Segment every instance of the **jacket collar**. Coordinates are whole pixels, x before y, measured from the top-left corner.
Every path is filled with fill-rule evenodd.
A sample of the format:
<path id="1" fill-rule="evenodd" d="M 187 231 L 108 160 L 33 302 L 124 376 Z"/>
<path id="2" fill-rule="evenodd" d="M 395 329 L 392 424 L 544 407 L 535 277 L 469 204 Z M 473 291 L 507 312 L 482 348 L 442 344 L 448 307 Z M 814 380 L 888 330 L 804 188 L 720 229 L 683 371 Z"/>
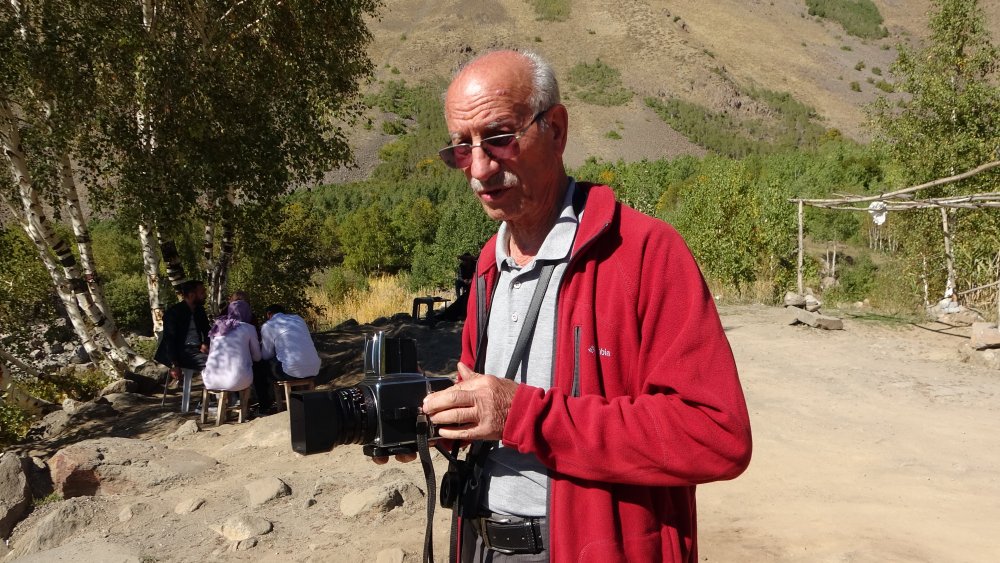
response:
<path id="1" fill-rule="evenodd" d="M 580 250 L 601 234 L 610 224 L 614 217 L 616 206 L 613 190 L 605 185 L 596 185 L 585 182 L 576 182 L 576 199 L 584 202 L 582 206 L 583 212 L 578 228 L 570 260 L 574 259 Z M 496 243 L 497 235 L 494 235 L 483 248 L 477 264 L 477 275 L 485 275 L 492 270 L 496 271 Z M 578 208 L 577 214 L 581 215 Z"/>

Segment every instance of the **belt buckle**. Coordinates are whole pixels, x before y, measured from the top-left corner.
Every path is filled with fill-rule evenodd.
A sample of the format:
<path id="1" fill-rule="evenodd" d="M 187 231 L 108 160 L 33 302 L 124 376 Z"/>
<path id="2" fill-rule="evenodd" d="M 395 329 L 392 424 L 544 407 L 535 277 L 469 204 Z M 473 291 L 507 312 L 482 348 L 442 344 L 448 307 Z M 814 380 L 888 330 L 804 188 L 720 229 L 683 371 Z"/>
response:
<path id="1" fill-rule="evenodd" d="M 483 517 L 476 519 L 477 530 L 486 548 L 506 555 L 512 555 L 516 553 L 515 550 L 499 548 L 492 545 L 487 528 L 487 522 L 490 521 L 488 517 Z M 511 523 L 510 519 L 503 519 L 491 520 L 498 523 Z"/>

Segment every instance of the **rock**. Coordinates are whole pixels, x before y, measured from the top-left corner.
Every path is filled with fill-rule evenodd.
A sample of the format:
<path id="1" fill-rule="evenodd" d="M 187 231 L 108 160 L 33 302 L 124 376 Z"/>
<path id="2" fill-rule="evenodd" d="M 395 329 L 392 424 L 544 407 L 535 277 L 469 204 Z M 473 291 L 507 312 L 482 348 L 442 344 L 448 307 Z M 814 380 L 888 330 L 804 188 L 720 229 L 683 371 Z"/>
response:
<path id="1" fill-rule="evenodd" d="M 256 538 L 251 538 L 234 543 L 230 546 L 230 551 L 245 551 L 250 549 L 256 546 L 258 542 Z"/>
<path id="2" fill-rule="evenodd" d="M 195 434 L 200 432 L 200 428 L 198 424 L 195 420 L 188 420 L 178 427 L 172 434 L 172 436 L 179 437 L 187 436 Z"/>
<path id="3" fill-rule="evenodd" d="M 22 458 L 21 463 L 28 480 L 32 498 L 35 499 L 41 499 L 51 494 L 54 490 L 52 481 L 48 466 L 45 461 L 38 457 L 33 456 L 29 458 Z"/>
<path id="4" fill-rule="evenodd" d="M 89 354 L 82 345 L 76 348 L 69 360 L 69 364 L 85 364 L 90 363 L 91 359 Z"/>
<path id="5" fill-rule="evenodd" d="M 824 290 L 829 289 L 838 285 L 838 280 L 834 277 L 830 276 L 826 276 L 821 280 L 820 285 L 821 289 Z"/>
<path id="6" fill-rule="evenodd" d="M 970 342 L 963 342 L 959 347 L 959 353 L 963 362 L 968 363 L 989 369 L 1000 370 L 1000 349 L 993 349 L 977 350 L 973 348 Z"/>
<path id="7" fill-rule="evenodd" d="M 253 507 L 257 507 L 277 498 L 291 494 L 291 491 L 287 484 L 277 477 L 268 477 L 248 483 L 245 487 L 249 495 L 249 506 Z"/>
<path id="8" fill-rule="evenodd" d="M 63 410 L 57 410 L 45 416 L 40 420 L 33 423 L 29 431 L 28 436 L 32 438 L 48 440 L 58 436 L 68 429 L 72 427 L 72 416 Z"/>
<path id="9" fill-rule="evenodd" d="M 43 359 L 46 355 L 43 349 L 36 349 L 29 352 L 29 357 L 33 360 L 39 360 Z"/>
<path id="10" fill-rule="evenodd" d="M 127 379 L 120 379 L 109 384 L 99 391 L 98 397 L 103 397 L 110 394 L 125 393 L 130 393 L 137 390 L 138 386 L 135 382 Z"/>
<path id="11" fill-rule="evenodd" d="M 379 551 L 376 557 L 376 563 L 403 563 L 405 556 L 405 552 L 399 548 L 390 548 Z"/>
<path id="12" fill-rule="evenodd" d="M 175 482 L 213 467 L 217 462 L 212 458 L 187 450 L 174 450 L 157 443 L 125 438 L 102 438 L 83 441 L 69 446 L 56 453 L 49 462 L 55 488 L 65 498 L 88 495 L 147 492 L 149 487 Z"/>
<path id="13" fill-rule="evenodd" d="M 255 536 L 263 535 L 269 533 L 273 528 L 272 523 L 266 519 L 253 515 L 244 514 L 230 517 L 220 528 L 215 529 L 215 531 L 230 541 L 237 542 L 249 539 Z"/>
<path id="14" fill-rule="evenodd" d="M 65 352 L 65 345 L 60 342 L 55 342 L 50 345 L 50 350 L 51 354 L 60 354 Z"/>
<path id="15" fill-rule="evenodd" d="M 404 497 L 396 485 L 377 485 L 360 491 L 351 492 L 344 496 L 340 505 L 341 511 L 345 516 L 352 517 L 365 513 L 385 514 L 404 503 Z"/>
<path id="16" fill-rule="evenodd" d="M 206 499 L 199 497 L 191 497 L 193 498 L 188 498 L 178 503 L 174 511 L 177 514 L 188 514 L 197 510 L 206 503 Z"/>
<path id="17" fill-rule="evenodd" d="M 814 296 L 810 294 L 805 297 L 805 309 L 810 312 L 815 312 L 819 310 L 821 306 L 821 302 L 814 297 Z"/>
<path id="18" fill-rule="evenodd" d="M 317 503 L 316 499 L 313 497 L 307 497 L 302 503 L 302 508 L 309 508 L 313 506 Z"/>
<path id="19" fill-rule="evenodd" d="M 146 395 L 149 395 L 162 393 L 164 379 L 168 372 L 168 368 L 154 362 L 147 362 L 137 368 L 135 372 L 126 372 L 125 379 L 135 382 L 137 388 L 131 391 Z"/>
<path id="20" fill-rule="evenodd" d="M 45 550 L 57 548 L 92 521 L 96 513 L 96 509 L 91 499 L 70 499 L 59 503 L 55 509 L 48 513 L 36 523 L 23 535 L 18 538 L 10 556 L 16 559 L 22 556 Z"/>
<path id="21" fill-rule="evenodd" d="M 27 475 L 24 470 L 21 459 L 11 453 L 0 453 L 0 543 L 9 536 L 14 527 L 25 515 L 30 507 L 31 499 L 31 492 Z"/>
<path id="22" fill-rule="evenodd" d="M 136 516 L 147 511 L 149 509 L 149 505 L 139 502 L 140 503 L 129 504 L 122 508 L 118 515 L 119 522 L 123 523 L 127 522 Z"/>
<path id="23" fill-rule="evenodd" d="M 115 411 L 120 411 L 146 403 L 146 398 L 142 395 L 130 392 L 123 393 L 111 393 L 102 398 L 107 401 Z"/>
<path id="24" fill-rule="evenodd" d="M 72 415 L 78 414 L 82 408 L 86 405 L 86 403 L 69 398 L 66 398 L 62 403 L 63 410 Z"/>
<path id="25" fill-rule="evenodd" d="M 841 319 L 824 315 L 817 315 L 815 323 L 813 326 L 826 330 L 843 330 L 843 322 Z"/>
<path id="26" fill-rule="evenodd" d="M 977 322 L 972 325 L 970 344 L 975 350 L 982 350 L 994 348 L 1000 348 L 1000 331 L 995 324 L 983 322 Z"/>
<path id="27" fill-rule="evenodd" d="M 137 551 L 125 546 L 104 541 L 88 542 L 76 539 L 57 548 L 39 552 L 17 559 L 18 563 L 41 563 L 64 562 L 70 561 L 82 563 L 96 562 L 105 563 L 141 563 L 150 561 L 149 557 L 142 557 Z M 0 547 L 0 556 L 3 552 Z"/>
<path id="28" fill-rule="evenodd" d="M 794 307 L 801 308 L 805 307 L 806 303 L 805 297 L 794 292 L 787 292 L 784 298 L 784 303 L 786 307 Z"/>
<path id="29" fill-rule="evenodd" d="M 985 320 L 976 312 L 969 309 L 961 308 L 960 311 L 941 314 L 937 317 L 937 321 L 947 324 L 955 325 L 970 326 L 977 322 L 982 322 Z"/>
<path id="30" fill-rule="evenodd" d="M 796 309 L 792 308 L 789 313 L 789 324 L 795 325 L 799 323 L 806 324 L 812 327 L 828 330 L 843 330 L 843 320 L 836 318 L 822 315 L 802 309 Z"/>

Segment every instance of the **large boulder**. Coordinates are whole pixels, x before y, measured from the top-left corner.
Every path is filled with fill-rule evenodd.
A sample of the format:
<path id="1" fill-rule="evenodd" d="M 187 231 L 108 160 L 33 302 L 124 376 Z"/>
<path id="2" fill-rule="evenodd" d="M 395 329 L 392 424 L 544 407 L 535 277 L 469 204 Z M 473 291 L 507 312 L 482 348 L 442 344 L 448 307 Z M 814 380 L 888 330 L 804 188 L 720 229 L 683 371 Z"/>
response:
<path id="1" fill-rule="evenodd" d="M 176 482 L 215 466 L 216 460 L 188 450 L 176 450 L 157 443 L 125 438 L 101 438 L 77 443 L 60 450 L 49 462 L 55 488 L 65 498 L 89 495 L 99 495 L 144 492 L 150 487 Z"/>
<path id="2" fill-rule="evenodd" d="M 812 327 L 828 330 L 843 330 L 843 321 L 837 318 L 823 315 L 805 310 L 791 307 L 787 309 L 788 323 L 792 325 L 799 324 L 805 324 Z"/>
<path id="3" fill-rule="evenodd" d="M 25 533 L 17 538 L 10 556 L 16 559 L 22 556 L 41 551 L 57 548 L 69 539 L 79 530 L 85 527 L 94 517 L 97 511 L 92 499 L 72 499 L 58 503 L 56 507 L 39 520 Z"/>
<path id="4" fill-rule="evenodd" d="M 0 542 L 9 537 L 14 527 L 25 515 L 30 507 L 31 495 L 28 477 L 25 472 L 20 458 L 10 453 L 0 453 Z"/>
<path id="5" fill-rule="evenodd" d="M 975 350 L 983 350 L 996 348 L 1000 348 L 1000 331 L 994 323 L 977 322 L 972 325 L 970 344 Z"/>

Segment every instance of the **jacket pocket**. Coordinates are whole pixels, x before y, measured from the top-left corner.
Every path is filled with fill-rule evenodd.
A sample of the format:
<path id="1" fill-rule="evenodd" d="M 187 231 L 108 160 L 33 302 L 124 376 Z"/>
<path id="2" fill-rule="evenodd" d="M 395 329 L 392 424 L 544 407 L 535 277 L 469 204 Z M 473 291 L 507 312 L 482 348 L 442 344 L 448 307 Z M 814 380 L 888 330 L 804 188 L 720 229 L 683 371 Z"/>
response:
<path id="1" fill-rule="evenodd" d="M 603 563 L 618 562 L 625 563 L 662 561 L 670 558 L 664 556 L 664 548 L 660 532 L 653 532 L 648 534 L 640 536 L 625 537 L 620 541 L 610 540 L 598 541 L 586 545 L 580 554 L 578 561 L 583 562 L 599 562 Z"/>
<path id="2" fill-rule="evenodd" d="M 574 326 L 574 358 L 573 381 L 571 392 L 571 397 L 576 397 L 580 396 L 580 363 L 581 333 L 582 329 L 580 325 Z"/>

